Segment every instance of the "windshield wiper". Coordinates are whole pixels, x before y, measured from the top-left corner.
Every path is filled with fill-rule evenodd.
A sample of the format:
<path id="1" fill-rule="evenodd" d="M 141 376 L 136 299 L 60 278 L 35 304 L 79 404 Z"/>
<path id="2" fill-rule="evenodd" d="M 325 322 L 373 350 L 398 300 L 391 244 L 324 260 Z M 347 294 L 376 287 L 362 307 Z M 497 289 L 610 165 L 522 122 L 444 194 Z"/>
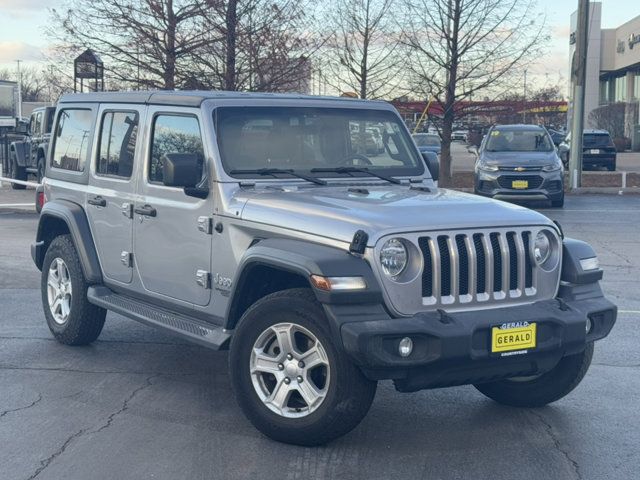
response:
<path id="1" fill-rule="evenodd" d="M 373 176 L 391 183 L 398 184 L 402 184 L 401 180 L 393 177 L 377 173 L 366 168 L 356 167 L 324 167 L 322 168 L 312 168 L 310 171 L 313 173 L 343 173 L 347 174 L 358 173 L 364 173 Z"/>
<path id="2" fill-rule="evenodd" d="M 292 169 L 268 168 L 262 168 L 260 169 L 243 169 L 233 170 L 229 172 L 231 175 L 240 174 L 252 174 L 264 176 L 269 175 L 273 176 L 277 178 L 277 174 L 286 174 L 295 177 L 320 185 L 325 185 L 328 183 L 321 179 L 315 177 L 302 174 L 297 172 Z"/>

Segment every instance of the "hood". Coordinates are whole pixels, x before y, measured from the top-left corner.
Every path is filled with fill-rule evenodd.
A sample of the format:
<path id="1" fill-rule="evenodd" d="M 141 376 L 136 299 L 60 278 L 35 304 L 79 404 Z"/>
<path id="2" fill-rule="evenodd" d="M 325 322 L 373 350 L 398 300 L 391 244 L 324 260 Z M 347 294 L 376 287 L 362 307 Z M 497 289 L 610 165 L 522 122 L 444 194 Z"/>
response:
<path id="1" fill-rule="evenodd" d="M 427 146 L 419 146 L 418 148 L 420 152 L 427 152 L 425 151 L 439 153 L 441 152 L 441 146 L 435 145 L 429 145 Z"/>
<path id="2" fill-rule="evenodd" d="M 555 150 L 548 152 L 491 152 L 484 150 L 481 154 L 480 158 L 482 162 L 492 165 L 511 166 L 542 166 L 552 164 L 559 161 Z"/>
<path id="3" fill-rule="evenodd" d="M 236 191 L 233 200 L 235 204 L 244 204 L 241 215 L 242 219 L 286 228 L 350 243 L 355 232 L 361 229 L 369 234 L 369 246 L 373 246 L 380 237 L 393 233 L 519 225 L 554 225 L 546 217 L 532 210 L 512 204 L 465 193 L 432 187 L 430 192 L 410 189 L 408 185 L 381 185 L 360 187 L 364 193 L 355 192 L 353 187 L 346 186 L 308 187 L 261 188 L 241 189 Z"/>

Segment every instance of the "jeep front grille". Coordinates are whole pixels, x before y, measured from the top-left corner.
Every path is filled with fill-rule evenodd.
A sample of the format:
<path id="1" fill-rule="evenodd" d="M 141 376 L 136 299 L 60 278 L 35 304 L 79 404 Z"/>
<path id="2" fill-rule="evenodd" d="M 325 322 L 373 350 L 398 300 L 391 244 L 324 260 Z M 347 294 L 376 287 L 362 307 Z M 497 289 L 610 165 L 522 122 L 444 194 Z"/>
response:
<path id="1" fill-rule="evenodd" d="M 423 305 L 480 302 L 492 299 L 496 300 L 534 296 L 536 292 L 533 273 L 534 267 L 530 250 L 532 232 L 527 230 L 509 230 L 477 233 L 470 232 L 450 233 L 436 233 L 418 238 L 418 244 L 423 257 L 422 286 Z"/>

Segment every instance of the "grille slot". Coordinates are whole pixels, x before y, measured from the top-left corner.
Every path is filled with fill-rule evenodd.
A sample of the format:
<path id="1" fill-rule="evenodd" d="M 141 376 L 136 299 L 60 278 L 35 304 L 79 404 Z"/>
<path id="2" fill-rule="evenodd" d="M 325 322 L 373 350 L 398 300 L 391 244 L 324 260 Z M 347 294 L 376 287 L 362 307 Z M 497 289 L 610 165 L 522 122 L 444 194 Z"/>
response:
<path id="1" fill-rule="evenodd" d="M 423 304 L 427 305 L 478 302 L 535 295 L 534 283 L 535 275 L 530 253 L 532 233 L 528 231 L 495 231 L 482 233 L 455 233 L 430 237 L 418 237 L 418 244 L 423 256 L 422 287 Z"/>

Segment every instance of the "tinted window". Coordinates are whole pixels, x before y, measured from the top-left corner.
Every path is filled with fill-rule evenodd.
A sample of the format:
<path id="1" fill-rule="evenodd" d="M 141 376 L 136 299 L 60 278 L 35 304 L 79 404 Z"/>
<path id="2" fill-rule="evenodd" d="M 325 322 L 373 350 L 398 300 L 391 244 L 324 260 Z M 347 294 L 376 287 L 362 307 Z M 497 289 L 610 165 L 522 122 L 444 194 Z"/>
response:
<path id="1" fill-rule="evenodd" d="M 168 153 L 190 153 L 197 156 L 202 169 L 204 161 L 204 156 L 202 140 L 198 121 L 196 117 L 191 116 L 167 115 L 158 115 L 154 121 L 152 148 L 148 177 L 150 182 L 157 183 L 162 183 L 163 177 L 162 156 Z"/>
<path id="2" fill-rule="evenodd" d="M 66 109 L 60 112 L 59 118 L 55 134 L 55 147 L 51 163 L 53 167 L 68 170 L 80 172 L 84 171 L 90 148 L 90 137 L 93 115 L 90 110 Z"/>
<path id="3" fill-rule="evenodd" d="M 509 152 L 513 151 L 524 152 L 545 152 L 552 151 L 554 148 L 546 131 L 540 129 L 530 130 L 505 130 L 498 128 L 492 130 L 486 143 L 486 150 L 497 152 Z"/>
<path id="4" fill-rule="evenodd" d="M 46 116 L 45 129 L 44 133 L 50 133 L 53 126 L 53 123 L 55 111 L 54 107 L 46 110 Z"/>
<path id="5" fill-rule="evenodd" d="M 614 146 L 610 136 L 607 134 L 583 134 L 583 146 L 588 148 L 593 147 L 609 147 Z"/>
<path id="6" fill-rule="evenodd" d="M 40 134 L 41 130 L 41 125 L 42 113 L 36 113 L 32 115 L 31 126 L 31 133 L 35 135 L 36 135 Z"/>
<path id="7" fill-rule="evenodd" d="M 112 175 L 127 178 L 131 176 L 133 165 L 137 135 L 138 117 L 135 112 L 106 112 L 103 117 L 102 127 L 100 135 L 100 143 L 96 169 L 96 173 L 102 175 Z"/>
<path id="8" fill-rule="evenodd" d="M 280 168 L 308 172 L 315 168 L 332 168 L 346 166 L 359 166 L 383 170 L 390 175 L 414 175 L 423 173 L 424 168 L 408 133 L 396 115 L 388 111 L 357 109 L 267 107 L 221 107 L 216 110 L 216 128 L 222 161 L 226 171 L 267 168 Z"/>

